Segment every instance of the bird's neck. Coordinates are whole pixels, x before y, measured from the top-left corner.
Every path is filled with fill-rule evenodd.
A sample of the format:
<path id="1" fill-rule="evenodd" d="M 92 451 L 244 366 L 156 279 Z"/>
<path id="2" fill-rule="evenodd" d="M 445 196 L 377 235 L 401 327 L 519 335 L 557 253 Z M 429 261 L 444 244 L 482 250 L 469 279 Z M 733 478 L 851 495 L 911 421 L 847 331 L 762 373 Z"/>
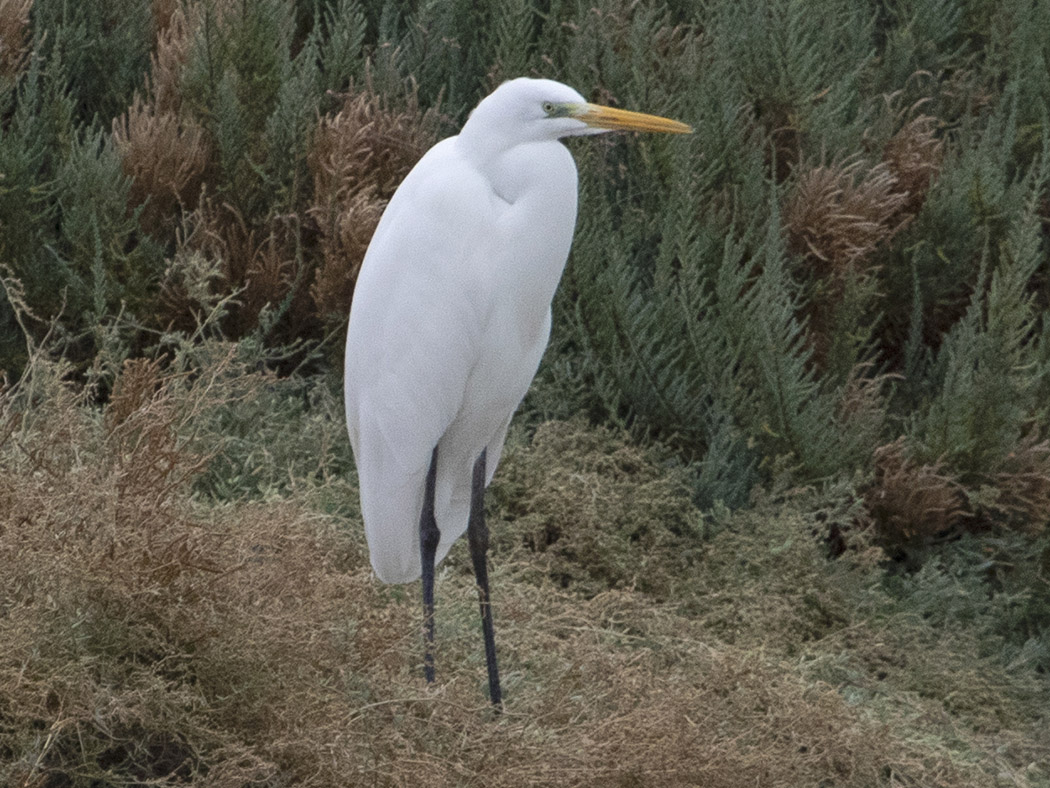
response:
<path id="1" fill-rule="evenodd" d="M 468 122 L 456 138 L 456 146 L 461 155 L 481 171 L 489 171 L 493 166 L 493 162 L 513 146 L 501 137 L 489 134 L 476 133 Z"/>
<path id="2" fill-rule="evenodd" d="M 497 197 L 509 204 L 517 203 L 519 199 L 527 198 L 537 203 L 533 210 L 540 214 L 546 213 L 548 199 L 556 195 L 560 196 L 567 187 L 566 175 L 571 175 L 571 188 L 575 193 L 575 168 L 564 146 L 557 140 L 524 142 L 508 146 L 489 143 L 487 147 L 480 149 L 468 138 L 460 148 L 462 154 L 490 186 Z M 559 166 L 551 167 L 556 161 Z"/>

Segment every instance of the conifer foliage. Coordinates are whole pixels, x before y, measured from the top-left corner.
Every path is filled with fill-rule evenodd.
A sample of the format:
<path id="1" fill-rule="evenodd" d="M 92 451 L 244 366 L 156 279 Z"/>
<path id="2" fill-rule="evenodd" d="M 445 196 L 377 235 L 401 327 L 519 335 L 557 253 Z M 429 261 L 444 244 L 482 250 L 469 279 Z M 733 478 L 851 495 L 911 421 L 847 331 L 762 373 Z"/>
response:
<path id="1" fill-rule="evenodd" d="M 555 301 L 552 340 L 520 421 L 538 459 L 518 476 L 546 490 L 527 506 L 513 472 L 495 497 L 517 540 L 596 597 L 627 588 L 672 599 L 704 552 L 705 539 L 757 501 L 821 499 L 784 551 L 821 539 L 878 574 L 890 593 L 898 582 L 943 602 L 958 582 L 988 603 L 958 617 L 984 621 L 1017 666 L 1050 666 L 1050 0 L 486 0 L 0 0 L 0 456 L 7 501 L 25 500 L 17 522 L 0 520 L 0 538 L 35 553 L 51 573 L 53 540 L 90 531 L 81 559 L 118 564 L 124 581 L 164 586 L 141 630 L 180 631 L 175 607 L 196 594 L 186 577 L 219 564 L 213 590 L 256 559 L 267 568 L 214 610 L 215 629 L 244 626 L 239 613 L 284 588 L 264 549 L 285 543 L 276 530 L 257 545 L 233 545 L 202 526 L 194 502 L 279 497 L 275 476 L 300 468 L 302 442 L 314 440 L 350 466 L 336 402 L 308 393 L 304 373 L 334 378 L 357 273 L 373 230 L 397 185 L 430 144 L 461 126 L 478 100 L 507 77 L 540 75 L 570 83 L 593 101 L 675 117 L 695 126 L 693 136 L 606 135 L 567 142 L 579 166 L 580 208 L 573 250 Z M 295 780 L 241 746 L 241 732 L 266 721 L 242 718 L 241 707 L 268 709 L 274 682 L 237 690 L 186 681 L 178 686 L 212 699 L 237 726 L 234 740 L 212 738 L 213 718 L 193 704 L 195 736 L 160 733 L 140 752 L 133 732 L 165 714 L 146 703 L 126 720 L 84 702 L 83 724 L 101 739 L 20 730 L 25 785 L 102 785 L 111 761 L 155 763 L 122 783 L 282 785 Z M 632 574 L 634 541 L 679 556 L 674 582 Z M 53 737 L 92 766 L 86 777 L 41 781 Z M 383 633 L 387 602 L 359 573 L 330 597 L 368 599 L 371 632 Z M 282 663 L 309 634 L 295 626 L 261 635 L 260 662 Z M 141 696 L 170 698 L 165 654 L 138 654 L 136 627 L 119 634 L 157 683 Z M 64 636 L 75 653 L 83 617 L 110 604 L 104 595 L 85 608 L 64 584 L 53 600 L 73 622 Z M 225 775 L 178 772 L 194 749 L 224 752 L 237 767 Z M 7 666 L 23 701 L 48 712 L 47 680 Z M 356 675 L 323 673 L 334 646 L 325 640 L 324 658 L 287 682 L 354 683 Z M 574 520 L 594 532 L 562 537 L 554 521 L 582 494 L 595 496 Z M 287 546 L 304 570 L 337 574 L 360 558 L 325 549 L 325 569 Z M 206 661 L 232 673 L 236 649 L 209 656 L 191 644 L 170 667 Z M 155 529 L 108 549 L 135 511 L 155 517 Z M 586 464 L 570 482 L 552 457 L 607 453 L 613 460 Z M 35 541 L 16 537 L 35 509 L 49 514 Z M 273 735 L 282 741 L 308 712 L 290 707 Z M 908 780 L 889 775 L 868 785 L 954 784 L 951 777 Z M 81 491 L 94 508 L 87 519 L 66 518 Z M 77 689 L 94 667 L 81 659 L 68 684 Z M 376 655 L 396 651 L 389 634 L 374 634 Z M 599 495 L 611 466 L 622 491 Z M 610 446 L 628 437 L 658 456 Z M 333 479 L 323 462 L 298 476 Z M 81 458 L 80 448 L 107 453 L 105 464 Z M 720 531 L 722 541 L 745 540 L 732 525 Z M 20 593 L 38 581 L 14 572 Z M 102 677 L 108 692 L 136 691 Z M 0 735 L 10 716 L 0 697 Z M 674 498 L 669 509 L 639 505 Z M 222 452 L 202 439 L 221 434 Z"/>
<path id="2" fill-rule="evenodd" d="M 0 222 L 0 260 L 21 283 L 36 322 L 22 322 L 36 338 L 57 329 L 71 360 L 84 364 L 110 334 L 139 349 L 170 330 L 190 330 L 208 298 L 228 299 L 218 331 L 230 339 L 250 336 L 273 347 L 339 338 L 364 248 L 384 205 L 402 176 L 433 141 L 460 123 L 479 97 L 508 75 L 531 74 L 563 79 L 599 100 L 685 118 L 698 129 L 690 139 L 604 138 L 573 145 L 581 170 L 582 208 L 573 256 L 556 307 L 555 349 L 543 367 L 536 408 L 562 416 L 581 409 L 670 443 L 698 467 L 697 499 L 741 505 L 756 481 L 825 482 L 845 473 L 867 475 L 863 500 L 915 498 L 880 488 L 881 479 L 905 480 L 886 466 L 920 468 L 913 480 L 951 478 L 964 496 L 956 522 L 980 528 L 1045 517 L 1050 481 L 1047 453 L 1047 308 L 1048 128 L 1047 41 L 1029 15 L 1047 17 L 1046 3 L 974 3 L 960 10 L 921 0 L 862 8 L 839 0 L 701 4 L 646 3 L 425 3 L 156 0 L 152 4 L 5 0 L 0 6 Z M 6 305 L 0 323 L 2 366 L 16 372 L 25 359 L 23 328 Z M 930 532 L 941 517 L 921 508 L 871 520 L 887 534 Z"/>

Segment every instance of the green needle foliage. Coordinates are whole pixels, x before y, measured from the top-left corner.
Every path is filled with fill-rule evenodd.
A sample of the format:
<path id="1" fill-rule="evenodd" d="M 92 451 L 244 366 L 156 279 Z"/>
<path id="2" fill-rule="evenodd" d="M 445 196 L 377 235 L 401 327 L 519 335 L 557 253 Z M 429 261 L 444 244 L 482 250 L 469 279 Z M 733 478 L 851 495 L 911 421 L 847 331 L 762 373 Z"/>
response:
<path id="1" fill-rule="evenodd" d="M 80 0 L 0 0 L 0 542 L 16 560 L 0 596 L 0 781 L 21 785 L 316 785 L 411 782 L 409 749 L 434 768 L 422 784 L 474 784 L 491 749 L 514 755 L 493 784 L 1048 785 L 1046 703 L 1050 636 L 1050 0 L 609 0 Z M 693 136 L 611 135 L 568 141 L 579 167 L 580 207 L 573 249 L 555 303 L 552 339 L 494 485 L 494 544 L 510 587 L 510 688 L 537 721 L 487 729 L 476 718 L 468 657 L 446 704 L 417 699 L 402 652 L 411 629 L 408 596 L 369 581 L 338 397 L 341 346 L 359 265 L 387 201 L 415 162 L 502 80 L 521 75 L 561 79 L 594 101 L 679 118 L 695 127 Z M 449 614 L 467 642 L 466 603 Z M 448 582 L 470 589 L 453 555 Z M 535 672 L 555 679 L 527 689 Z M 482 743 L 456 761 L 466 739 Z"/>
<path id="2" fill-rule="evenodd" d="M 0 129 L 0 259 L 23 285 L 34 341 L 54 324 L 81 366 L 91 358 L 108 323 L 130 348 L 144 348 L 165 331 L 191 329 L 202 306 L 188 270 L 213 271 L 203 288 L 229 302 L 218 331 L 278 348 L 298 341 L 338 347 L 359 261 L 386 198 L 427 145 L 462 122 L 479 97 L 507 77 L 526 73 L 563 79 L 597 100 L 683 118 L 697 128 L 690 138 L 610 137 L 572 142 L 581 171 L 581 211 L 574 250 L 556 305 L 554 341 L 533 400 L 537 416 L 584 412 L 670 444 L 698 468 L 697 501 L 742 506 L 756 482 L 827 484 L 856 477 L 858 497 L 872 501 L 890 456 L 960 485 L 965 528 L 998 527 L 1004 510 L 1044 519 L 1050 471 L 1034 448 L 1047 438 L 1045 321 L 1049 151 L 1046 4 L 914 0 L 858 6 L 843 0 L 679 3 L 503 0 L 491 3 L 201 0 L 122 5 L 9 2 Z M 15 372 L 26 359 L 20 326 L 8 306 L 0 322 L 4 366 Z M 934 538 L 920 506 L 910 529 Z"/>

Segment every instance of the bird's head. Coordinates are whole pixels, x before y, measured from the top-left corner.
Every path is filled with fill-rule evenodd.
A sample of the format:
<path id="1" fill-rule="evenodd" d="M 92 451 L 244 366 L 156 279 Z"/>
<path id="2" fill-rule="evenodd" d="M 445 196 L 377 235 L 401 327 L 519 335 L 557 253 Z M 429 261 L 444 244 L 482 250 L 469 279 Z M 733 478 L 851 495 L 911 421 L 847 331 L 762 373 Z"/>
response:
<path id="1" fill-rule="evenodd" d="M 503 138 L 513 142 L 552 140 L 564 137 L 597 134 L 615 130 L 628 130 L 673 133 L 691 133 L 692 129 L 686 124 L 658 116 L 618 109 L 588 102 L 576 90 L 559 82 L 543 79 L 518 78 L 503 83 L 477 106 L 464 128 L 463 133 Z"/>

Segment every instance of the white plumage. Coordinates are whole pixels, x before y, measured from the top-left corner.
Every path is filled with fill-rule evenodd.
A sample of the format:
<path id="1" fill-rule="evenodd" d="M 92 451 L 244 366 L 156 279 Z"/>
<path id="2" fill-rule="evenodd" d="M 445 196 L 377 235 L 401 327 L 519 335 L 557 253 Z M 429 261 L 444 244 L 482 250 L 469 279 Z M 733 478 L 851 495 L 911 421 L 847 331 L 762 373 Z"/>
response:
<path id="1" fill-rule="evenodd" d="M 420 577 L 419 523 L 424 481 L 434 446 L 439 447 L 434 511 L 441 534 L 438 561 L 466 529 L 472 466 L 482 449 L 488 447 L 487 483 L 496 469 L 510 417 L 527 391 L 549 337 L 551 302 L 569 252 L 576 217 L 577 183 L 575 162 L 557 137 L 590 128 L 571 117 L 552 121 L 543 110 L 544 102 L 585 102 L 573 89 L 550 81 L 518 80 L 506 83 L 477 107 L 460 134 L 436 144 L 415 166 L 390 201 L 365 256 L 355 290 L 347 337 L 346 374 L 346 418 L 359 471 L 362 508 L 373 567 L 383 581 L 405 583 Z"/>

